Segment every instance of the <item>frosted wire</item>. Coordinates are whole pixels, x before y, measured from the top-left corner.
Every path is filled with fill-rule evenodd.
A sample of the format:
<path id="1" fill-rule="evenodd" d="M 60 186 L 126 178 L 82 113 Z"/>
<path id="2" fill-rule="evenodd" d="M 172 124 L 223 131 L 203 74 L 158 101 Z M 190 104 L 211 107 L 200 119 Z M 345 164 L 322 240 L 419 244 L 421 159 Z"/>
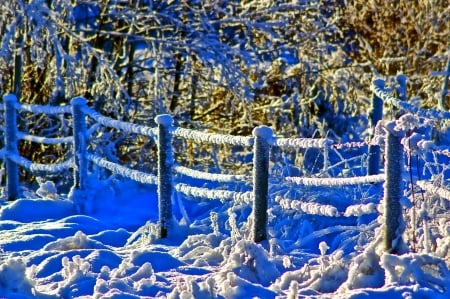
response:
<path id="1" fill-rule="evenodd" d="M 370 203 L 366 204 L 359 204 L 348 206 L 345 211 L 344 214 L 345 217 L 358 216 L 359 216 L 378 213 L 377 207 L 379 207 L 374 203 Z"/>
<path id="2" fill-rule="evenodd" d="M 363 176 L 359 177 L 339 178 L 315 178 L 293 177 L 285 177 L 284 180 L 295 184 L 307 186 L 324 186 L 335 187 L 351 185 L 356 185 L 363 184 L 385 182 L 385 174 L 379 174 L 377 175 Z"/>
<path id="3" fill-rule="evenodd" d="M 436 186 L 429 182 L 425 181 L 418 181 L 417 183 L 419 187 L 426 191 L 427 192 L 437 195 L 450 201 L 450 190 Z"/>
<path id="4" fill-rule="evenodd" d="M 288 209 L 297 210 L 310 215 L 316 215 L 332 217 L 337 217 L 341 215 L 335 206 L 330 205 L 326 205 L 312 202 L 306 202 L 299 200 L 294 200 L 283 198 L 277 198 L 276 201 L 280 202 L 281 208 Z"/>
<path id="5" fill-rule="evenodd" d="M 253 193 L 249 191 L 250 192 L 237 192 L 225 190 L 213 190 L 205 188 L 195 187 L 190 186 L 186 184 L 178 183 L 180 184 L 175 185 L 175 190 L 187 196 L 210 199 L 218 199 L 223 202 L 227 201 L 244 202 L 248 203 L 252 202 L 253 198 Z"/>
<path id="6" fill-rule="evenodd" d="M 51 164 L 46 164 L 34 163 L 31 161 L 17 154 L 13 154 L 12 156 L 11 153 L 8 157 L 17 164 L 23 167 L 32 172 L 42 171 L 44 172 L 53 173 L 57 173 L 74 167 L 75 166 L 73 160 L 71 159 L 64 162 Z"/>
<path id="7" fill-rule="evenodd" d="M 391 96 L 378 87 L 372 86 L 372 89 L 375 95 L 381 99 L 386 103 L 391 104 L 395 106 L 400 109 L 403 109 L 411 113 L 416 114 L 422 117 L 433 119 L 446 119 L 450 118 L 450 112 L 440 110 L 430 109 L 421 109 L 409 103 L 400 100 L 396 98 Z"/>
<path id="8" fill-rule="evenodd" d="M 216 144 L 227 144 L 241 146 L 249 146 L 253 145 L 254 141 L 253 137 L 249 137 L 228 135 L 222 134 L 201 132 L 189 129 L 178 127 L 172 130 L 172 134 L 175 136 L 194 141 L 202 143 L 203 142 L 211 143 Z"/>
<path id="9" fill-rule="evenodd" d="M 125 132 L 138 134 L 150 137 L 156 140 L 157 133 L 157 129 L 146 126 L 139 125 L 121 121 L 113 119 L 109 117 L 104 116 L 94 110 L 87 107 L 82 107 L 82 111 L 87 115 L 99 123 L 105 126 L 125 131 Z"/>
<path id="10" fill-rule="evenodd" d="M 50 138 L 32 135 L 27 134 L 23 132 L 17 132 L 17 138 L 20 139 L 37 143 L 48 144 L 58 144 L 69 143 L 73 143 L 73 137 L 71 136 L 67 137 L 55 138 Z"/>
<path id="11" fill-rule="evenodd" d="M 45 114 L 49 115 L 54 114 L 58 114 L 71 113 L 71 105 L 61 106 L 40 105 L 22 104 L 18 104 L 15 106 L 17 110 L 25 111 L 37 114 Z"/>
<path id="12" fill-rule="evenodd" d="M 278 147 L 285 148 L 327 148 L 333 144 L 333 141 L 329 139 L 323 138 L 275 138 L 273 145 L 280 146 Z"/>
<path id="13" fill-rule="evenodd" d="M 230 182 L 243 181 L 241 182 L 251 181 L 251 177 L 249 176 L 241 175 L 219 174 L 204 172 L 196 170 L 181 166 L 180 166 L 173 167 L 177 173 L 193 178 L 197 179 L 204 180 L 219 182 Z"/>
<path id="14" fill-rule="evenodd" d="M 156 176 L 154 175 L 131 169 L 120 165 L 106 160 L 96 155 L 88 154 L 87 159 L 98 165 L 111 171 L 115 173 L 134 180 L 141 183 L 157 185 L 158 181 Z"/>

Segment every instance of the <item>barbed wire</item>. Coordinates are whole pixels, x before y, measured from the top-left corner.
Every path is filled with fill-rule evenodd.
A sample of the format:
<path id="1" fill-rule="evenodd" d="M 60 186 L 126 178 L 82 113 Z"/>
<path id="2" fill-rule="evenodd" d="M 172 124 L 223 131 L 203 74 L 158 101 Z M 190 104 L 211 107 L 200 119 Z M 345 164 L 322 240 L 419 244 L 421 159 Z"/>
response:
<path id="1" fill-rule="evenodd" d="M 354 142 L 336 143 L 331 145 L 331 148 L 335 149 L 354 148 L 359 148 L 364 147 L 369 145 L 369 143 L 365 141 L 354 141 Z"/>

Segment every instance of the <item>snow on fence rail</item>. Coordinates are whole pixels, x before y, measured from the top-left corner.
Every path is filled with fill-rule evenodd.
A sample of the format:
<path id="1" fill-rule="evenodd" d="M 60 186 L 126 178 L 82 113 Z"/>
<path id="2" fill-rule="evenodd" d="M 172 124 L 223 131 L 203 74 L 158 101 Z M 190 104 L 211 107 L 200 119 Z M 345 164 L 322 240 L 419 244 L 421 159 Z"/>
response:
<path id="1" fill-rule="evenodd" d="M 334 144 L 331 139 L 287 138 L 277 138 L 270 127 L 262 126 L 255 128 L 251 137 L 235 136 L 203 132 L 172 126 L 173 121 L 171 115 L 160 115 L 155 118 L 157 128 L 138 125 L 120 121 L 104 116 L 88 107 L 84 98 L 80 97 L 72 99 L 70 106 L 56 107 L 18 104 L 15 95 L 4 95 L 5 124 L 5 148 L 3 153 L 7 170 L 7 188 L 8 200 L 19 197 L 18 164 L 30 170 L 49 171 L 74 168 L 74 179 L 73 194 L 82 195 L 86 187 L 88 161 L 108 169 L 125 177 L 147 184 L 154 184 L 158 186 L 159 215 L 160 237 L 167 237 L 171 216 L 171 197 L 174 190 L 189 196 L 213 198 L 221 200 L 236 200 L 253 203 L 253 241 L 258 242 L 266 239 L 269 172 L 269 153 L 271 145 L 282 148 L 316 148 L 323 149 L 325 158 L 328 150 L 347 147 L 347 144 Z M 88 131 L 86 127 L 86 115 L 96 122 L 93 126 L 102 125 L 126 132 L 148 136 L 157 140 L 158 150 L 158 172 L 156 176 L 128 168 L 105 159 L 87 151 L 88 143 Z M 214 174 L 202 172 L 174 165 L 171 141 L 173 137 L 188 139 L 203 143 L 226 144 L 253 147 L 253 176 Z M 48 114 L 72 114 L 73 137 L 49 138 L 28 135 L 17 131 L 17 119 L 16 110 Z M 35 164 L 19 156 L 17 146 L 17 138 L 34 142 L 54 144 L 59 143 L 73 143 L 74 159 L 55 165 Z M 351 178 L 307 178 L 291 177 L 285 178 L 285 182 L 314 186 L 338 186 L 360 184 L 378 183 L 385 180 L 385 174 L 379 174 L 380 162 L 380 146 L 369 144 L 369 163 L 368 176 Z M 182 183 L 174 184 L 172 176 L 173 172 L 189 177 L 220 182 L 252 181 L 253 192 L 239 192 L 193 187 Z M 323 210 L 328 214 L 336 216 L 336 212 L 328 213 L 334 208 L 313 206 L 290 199 L 295 207 L 307 213 L 317 213 Z M 358 204 L 339 216 L 354 216 L 358 214 L 375 212 L 374 206 L 362 207 Z M 383 117 L 373 103 L 372 123 L 375 124 Z M 399 189 L 385 193 L 385 199 L 398 196 Z M 389 185 L 399 185 L 402 178 L 394 175 L 386 178 L 396 180 Z M 401 148 L 400 142 L 394 142 L 390 148 Z M 381 102 L 376 92 L 373 101 Z M 350 147 L 359 147 L 364 145 L 350 143 Z M 389 173 L 389 168 L 384 171 Z"/>

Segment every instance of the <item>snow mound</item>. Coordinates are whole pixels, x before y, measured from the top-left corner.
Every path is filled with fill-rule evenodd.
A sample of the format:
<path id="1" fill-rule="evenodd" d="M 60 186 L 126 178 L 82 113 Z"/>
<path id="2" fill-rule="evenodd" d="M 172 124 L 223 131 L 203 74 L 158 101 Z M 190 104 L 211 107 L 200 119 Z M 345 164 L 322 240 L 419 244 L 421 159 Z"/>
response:
<path id="1" fill-rule="evenodd" d="M 78 231 L 75 235 L 64 238 L 48 243 L 44 248 L 44 250 L 52 250 L 65 251 L 77 249 L 107 249 L 108 247 L 99 242 L 94 240 L 90 238 L 82 232 Z"/>
<path id="2" fill-rule="evenodd" d="M 75 206 L 71 201 L 65 200 L 36 199 L 19 199 L 4 207 L 0 212 L 0 220 L 12 220 L 20 222 L 42 221 L 52 219 L 59 219 L 75 214 Z"/>

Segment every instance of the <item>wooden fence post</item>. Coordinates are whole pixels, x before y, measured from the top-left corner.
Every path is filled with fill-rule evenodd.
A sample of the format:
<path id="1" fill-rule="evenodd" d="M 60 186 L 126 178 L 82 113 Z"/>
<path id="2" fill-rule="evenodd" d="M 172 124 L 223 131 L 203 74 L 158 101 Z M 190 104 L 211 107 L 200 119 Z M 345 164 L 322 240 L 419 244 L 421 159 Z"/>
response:
<path id="1" fill-rule="evenodd" d="M 394 130 L 395 122 L 391 122 L 386 125 L 387 136 L 385 145 L 386 157 L 385 169 L 386 179 L 384 186 L 384 230 L 383 234 L 384 240 L 384 248 L 387 252 L 396 254 L 402 251 L 403 242 L 402 237 L 404 229 L 404 224 L 401 205 L 400 201 L 403 193 L 402 183 L 403 185 L 402 176 L 404 162 L 403 161 L 403 147 L 401 143 L 402 135 L 401 133 Z"/>
<path id="2" fill-rule="evenodd" d="M 7 187 L 7 196 L 8 200 L 13 200 L 17 199 L 20 195 L 19 186 L 18 165 L 11 158 L 12 155 L 18 155 L 17 128 L 17 115 L 16 106 L 18 102 L 16 96 L 12 94 L 8 94 L 3 97 L 5 108 L 5 144 L 6 149 L 5 158 L 6 173 Z"/>
<path id="3" fill-rule="evenodd" d="M 166 114 L 156 116 L 155 121 L 158 126 L 158 191 L 159 219 L 159 225 L 160 229 L 159 234 L 159 238 L 167 238 L 172 218 L 172 194 L 173 190 L 172 171 L 173 162 L 172 145 L 171 139 L 173 138 L 170 130 L 174 119 L 169 114 Z"/>
<path id="4" fill-rule="evenodd" d="M 399 74 L 396 78 L 398 84 L 397 89 L 397 95 L 399 99 L 403 101 L 407 101 L 407 76 L 403 74 Z"/>
<path id="5" fill-rule="evenodd" d="M 86 106 L 87 102 L 84 97 L 76 97 L 71 100 L 72 110 L 73 125 L 74 151 L 75 165 L 74 172 L 74 188 L 78 190 L 82 191 L 86 190 L 87 168 L 86 129 L 86 121 L 84 111 L 83 113 L 82 108 Z"/>
<path id="6" fill-rule="evenodd" d="M 447 67 L 446 72 L 444 76 L 443 84 L 441 94 L 441 96 L 438 102 L 438 105 L 439 109 L 444 110 L 445 110 L 445 101 L 447 94 L 449 94 L 450 93 L 448 85 L 449 81 L 450 73 L 450 57 L 449 55 L 447 62 Z"/>
<path id="7" fill-rule="evenodd" d="M 370 123 L 372 131 L 370 137 L 371 139 L 375 137 L 377 124 L 383 117 L 383 100 L 374 94 L 373 94 L 371 107 L 369 114 Z M 375 144 L 369 144 L 368 152 L 368 164 L 367 175 L 375 175 L 379 173 L 380 163 L 381 150 L 379 145 Z M 384 80 L 380 79 L 373 80 L 373 86 L 384 90 L 385 83 Z"/>
<path id="8" fill-rule="evenodd" d="M 254 198 L 253 205 L 253 242 L 259 242 L 267 239 L 266 224 L 267 226 L 267 216 L 268 196 L 269 166 L 270 140 L 273 137 L 273 130 L 265 125 L 256 127 L 253 131 L 253 136 L 255 137 L 254 146 L 253 171 L 253 194 Z"/>

